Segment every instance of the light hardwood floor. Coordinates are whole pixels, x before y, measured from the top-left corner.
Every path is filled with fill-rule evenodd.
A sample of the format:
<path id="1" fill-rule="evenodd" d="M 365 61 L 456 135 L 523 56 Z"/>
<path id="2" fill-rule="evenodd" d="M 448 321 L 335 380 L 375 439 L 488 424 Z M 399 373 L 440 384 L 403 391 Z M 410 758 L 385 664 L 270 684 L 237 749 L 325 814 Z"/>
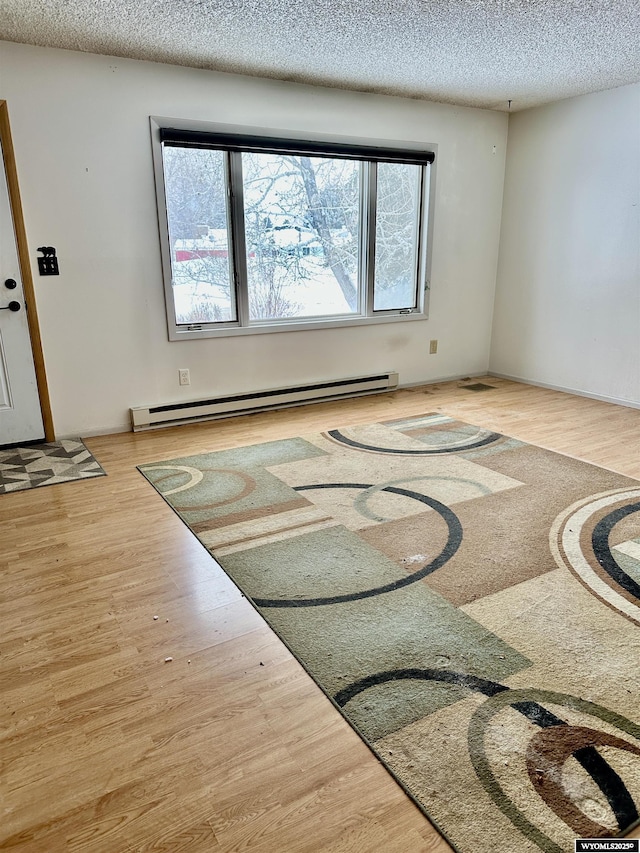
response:
<path id="1" fill-rule="evenodd" d="M 2 594 L 0 632 L 1 708 L 0 849 L 39 853 L 117 853 L 151 851 L 294 853 L 305 851 L 353 851 L 359 853 L 441 853 L 450 849 L 184 526 L 136 470 L 136 464 L 375 420 L 438 411 L 640 478 L 640 411 L 487 377 L 494 390 L 473 393 L 455 382 L 154 432 L 92 438 L 86 442 L 108 473 L 108 477 L 0 496 Z"/>

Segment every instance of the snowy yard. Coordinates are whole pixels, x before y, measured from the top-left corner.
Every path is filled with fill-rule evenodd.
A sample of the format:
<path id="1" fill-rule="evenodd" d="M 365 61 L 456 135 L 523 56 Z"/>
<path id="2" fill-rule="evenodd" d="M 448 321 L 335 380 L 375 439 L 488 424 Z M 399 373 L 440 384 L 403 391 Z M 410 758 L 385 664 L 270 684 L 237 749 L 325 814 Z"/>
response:
<path id="1" fill-rule="evenodd" d="M 276 267 L 273 288 L 277 290 L 280 301 L 290 305 L 286 316 L 304 318 L 352 313 L 337 281 L 330 268 L 319 258 L 308 256 L 297 259 L 300 275 L 294 278 L 283 267 Z M 202 259 L 173 261 L 173 291 L 177 321 L 181 323 L 196 323 L 233 320 L 230 286 L 215 284 L 206 279 L 207 264 Z M 250 282 L 249 289 L 251 296 L 251 288 L 257 286 Z M 221 259 L 223 264 L 226 268 L 226 259 Z"/>

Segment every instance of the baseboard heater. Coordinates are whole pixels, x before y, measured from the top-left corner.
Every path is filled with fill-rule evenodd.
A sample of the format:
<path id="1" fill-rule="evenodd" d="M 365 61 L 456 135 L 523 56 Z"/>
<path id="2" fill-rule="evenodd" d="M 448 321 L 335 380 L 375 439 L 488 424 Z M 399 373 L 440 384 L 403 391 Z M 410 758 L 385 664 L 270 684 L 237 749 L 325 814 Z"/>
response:
<path id="1" fill-rule="evenodd" d="M 354 377 L 283 388 L 231 395 L 156 406 L 136 407 L 130 409 L 133 430 L 138 431 L 219 418 L 334 399 L 351 397 L 391 390 L 398 386 L 398 373 L 394 371 L 367 376 Z"/>

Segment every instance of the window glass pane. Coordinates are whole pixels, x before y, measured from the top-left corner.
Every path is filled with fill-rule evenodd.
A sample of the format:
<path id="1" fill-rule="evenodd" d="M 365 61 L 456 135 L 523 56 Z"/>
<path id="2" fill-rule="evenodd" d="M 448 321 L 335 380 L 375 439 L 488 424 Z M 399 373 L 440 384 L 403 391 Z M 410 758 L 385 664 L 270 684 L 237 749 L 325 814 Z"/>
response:
<path id="1" fill-rule="evenodd" d="M 235 321 L 236 312 L 227 206 L 225 154 L 221 151 L 163 146 L 163 159 L 172 274 L 172 285 L 177 325 Z"/>
<path id="2" fill-rule="evenodd" d="M 247 262 L 249 314 L 251 321 L 352 314 L 359 310 L 358 298 L 360 162 L 318 157 L 246 152 L 242 154 L 244 197 L 244 214 Z"/>
<path id="3" fill-rule="evenodd" d="M 398 163 L 379 163 L 377 169 L 377 203 L 374 296 L 374 310 L 408 309 L 416 307 L 417 257 L 420 199 L 421 166 Z"/>

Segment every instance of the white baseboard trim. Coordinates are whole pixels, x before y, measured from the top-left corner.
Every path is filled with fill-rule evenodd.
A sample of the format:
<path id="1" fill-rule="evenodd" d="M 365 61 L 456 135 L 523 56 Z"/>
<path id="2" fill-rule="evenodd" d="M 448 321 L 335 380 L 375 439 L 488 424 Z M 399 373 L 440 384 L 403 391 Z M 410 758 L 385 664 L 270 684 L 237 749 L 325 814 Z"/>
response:
<path id="1" fill-rule="evenodd" d="M 604 402 L 636 409 L 640 409 L 640 403 L 592 393 L 556 385 L 525 379 L 518 376 L 487 370 L 442 376 L 409 383 L 399 383 L 396 390 L 400 390 L 433 385 L 441 383 L 481 377 L 492 377 L 514 381 L 519 383 L 598 400 Z M 81 438 L 89 438 L 112 434 L 131 433 L 131 426 L 128 422 L 121 425 L 84 430 L 80 432 Z M 78 432 L 55 436 L 58 440 L 66 438 L 78 438 Z"/>
<path id="2" fill-rule="evenodd" d="M 409 383 L 399 383 L 397 390 L 407 390 L 418 387 L 436 385 L 447 382 L 456 381 L 463 381 L 467 379 L 474 379 L 490 375 L 485 370 L 480 372 L 467 372 L 463 374 L 456 374 Z"/>
<path id="3" fill-rule="evenodd" d="M 124 424 L 120 426 L 105 427 L 78 431 L 71 433 L 60 434 L 56 433 L 56 440 L 62 440 L 68 438 L 72 439 L 80 437 L 82 439 L 87 438 L 98 437 L 106 435 L 126 433 L 132 432 L 130 424 Z"/>
<path id="4" fill-rule="evenodd" d="M 517 376 L 500 373 L 493 371 L 488 371 L 487 375 L 524 384 L 570 394 L 622 406 L 636 409 L 640 409 L 640 402 L 631 401 L 567 387 L 527 379 Z"/>
<path id="5" fill-rule="evenodd" d="M 79 432 L 60 434 L 56 434 L 56 439 L 61 440 L 67 438 L 89 438 L 115 434 L 132 433 L 130 421 L 121 425 L 83 430 Z M 395 390 L 410 389 L 410 388 L 433 385 L 440 383 L 465 379 L 470 379 L 488 375 L 486 370 L 479 372 L 469 372 L 462 374 L 451 375 L 428 379 L 410 383 L 399 383 Z"/>

